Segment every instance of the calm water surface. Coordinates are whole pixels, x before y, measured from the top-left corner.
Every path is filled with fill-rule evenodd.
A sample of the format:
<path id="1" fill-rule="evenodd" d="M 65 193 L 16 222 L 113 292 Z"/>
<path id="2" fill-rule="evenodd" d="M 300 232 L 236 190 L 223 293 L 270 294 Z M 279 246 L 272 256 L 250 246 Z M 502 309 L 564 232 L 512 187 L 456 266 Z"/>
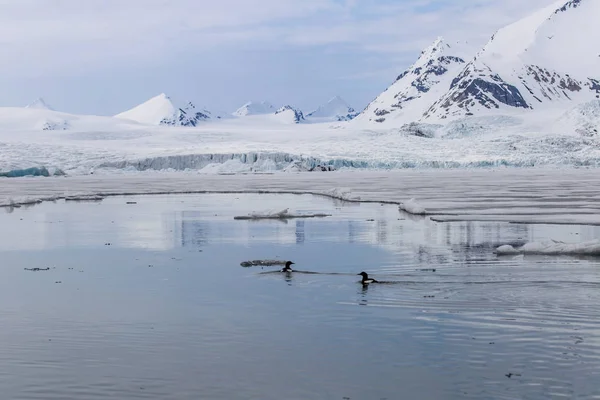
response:
<path id="1" fill-rule="evenodd" d="M 0 211 L 0 399 L 456 399 L 600 399 L 600 260 L 562 257 L 497 257 L 492 252 L 497 245 L 550 238 L 573 242 L 600 238 L 600 228 L 486 223 L 437 223 L 400 213 L 395 206 L 346 203 L 305 195 L 193 195 L 171 196 L 112 197 L 99 202 L 60 202 Z M 293 211 L 332 213 L 328 218 L 281 221 L 237 221 L 233 217 L 255 211 L 286 209 Z M 276 268 L 240 267 L 240 261 L 274 258 L 295 260 L 297 269 L 315 274 L 273 272 Z M 356 273 L 364 271 L 387 283 L 363 288 Z M 52 268 L 34 273 L 23 268 Z"/>

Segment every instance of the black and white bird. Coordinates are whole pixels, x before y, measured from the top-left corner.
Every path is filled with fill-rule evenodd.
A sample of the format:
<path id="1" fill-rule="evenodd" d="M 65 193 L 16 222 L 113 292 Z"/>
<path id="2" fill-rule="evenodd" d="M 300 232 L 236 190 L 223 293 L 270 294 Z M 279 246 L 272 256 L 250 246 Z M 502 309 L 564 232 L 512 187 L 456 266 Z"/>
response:
<path id="1" fill-rule="evenodd" d="M 291 272 L 293 271 L 291 267 L 292 264 L 296 264 L 295 263 L 291 261 L 287 261 L 284 268 L 279 272 Z"/>
<path id="2" fill-rule="evenodd" d="M 374 279 L 368 277 L 368 275 L 366 272 L 362 272 L 358 274 L 356 274 L 362 276 L 362 281 L 360 282 L 364 285 L 372 283 L 378 283 L 378 281 Z"/>

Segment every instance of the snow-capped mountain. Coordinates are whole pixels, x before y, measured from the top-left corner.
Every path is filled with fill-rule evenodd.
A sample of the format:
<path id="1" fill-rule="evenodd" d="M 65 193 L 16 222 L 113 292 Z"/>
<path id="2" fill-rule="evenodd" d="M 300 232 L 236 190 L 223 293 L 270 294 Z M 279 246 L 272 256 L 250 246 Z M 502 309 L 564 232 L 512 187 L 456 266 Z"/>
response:
<path id="1" fill-rule="evenodd" d="M 305 121 L 303 113 L 299 110 L 289 105 L 286 105 L 276 110 L 275 115 L 280 122 L 297 124 L 301 122 Z"/>
<path id="2" fill-rule="evenodd" d="M 600 98 L 600 24 L 596 24 L 600 11 L 600 0 L 560 0 L 530 16 L 498 30 L 491 39 L 473 58 L 464 56 L 462 52 L 440 38 L 421 53 L 417 62 L 399 76 L 391 86 L 371 103 L 355 120 L 369 122 L 380 127 L 399 127 L 412 122 L 436 123 L 473 116 L 479 117 L 489 115 L 535 116 L 540 111 L 563 113 L 567 110 Z"/>
<path id="3" fill-rule="evenodd" d="M 163 93 L 125 112 L 115 115 L 115 117 L 135 121 L 143 124 L 156 125 L 187 126 L 194 126 L 203 121 L 214 119 L 210 111 L 198 108 L 194 103 L 190 102 L 181 107 L 175 106 L 171 99 Z"/>
<path id="4" fill-rule="evenodd" d="M 42 109 L 54 111 L 54 110 L 51 106 L 46 103 L 44 99 L 40 97 L 41 98 L 38 98 L 33 102 L 27 105 L 25 108 L 40 109 Z"/>
<path id="5" fill-rule="evenodd" d="M 540 110 L 556 109 L 560 110 L 594 100 L 600 96 L 600 26 L 597 22 L 600 11 L 600 0 L 562 0 L 498 31 L 486 45 L 464 68 L 452 81 L 449 90 L 434 103 L 425 114 L 425 118 L 440 120 L 475 115 L 518 112 L 528 114 Z"/>
<path id="6" fill-rule="evenodd" d="M 271 114 L 276 111 L 275 107 L 271 104 L 265 101 L 259 102 L 254 101 L 250 101 L 238 109 L 233 113 L 234 116 L 241 117 L 252 115 L 256 115 Z"/>
<path id="7" fill-rule="evenodd" d="M 347 121 L 352 119 L 359 114 L 351 107 L 339 96 L 335 96 L 325 104 L 320 106 L 315 110 L 306 115 L 307 118 L 332 121 Z"/>
<path id="8" fill-rule="evenodd" d="M 456 55 L 452 46 L 446 42 L 440 37 L 431 45 L 422 52 L 418 60 L 409 68 L 397 77 L 396 81 L 387 89 L 366 107 L 364 111 L 355 119 L 359 121 L 370 121 L 385 125 L 397 125 L 418 120 L 428 108 L 448 90 L 452 81 L 464 66 L 465 62 L 463 58 Z"/>

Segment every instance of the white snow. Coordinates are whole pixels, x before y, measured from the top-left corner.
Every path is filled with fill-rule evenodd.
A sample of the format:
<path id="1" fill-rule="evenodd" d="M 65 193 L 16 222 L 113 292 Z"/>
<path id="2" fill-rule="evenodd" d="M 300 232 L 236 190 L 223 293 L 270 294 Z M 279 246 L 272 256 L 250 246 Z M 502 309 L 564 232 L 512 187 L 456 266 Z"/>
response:
<path id="1" fill-rule="evenodd" d="M 339 169 L 358 169 L 516 167 L 560 166 L 565 167 L 600 166 L 600 98 L 600 78 L 596 90 L 592 80 L 569 82 L 563 68 L 581 68 L 597 77 L 600 67 L 595 40 L 598 29 L 594 17 L 600 1 L 580 0 L 579 6 L 555 13 L 551 7 L 532 17 L 502 29 L 467 67 L 457 58 L 464 56 L 457 46 L 440 39 L 423 52 L 419 60 L 359 116 L 351 121 L 329 122 L 313 121 L 323 117 L 309 117 L 309 124 L 300 111 L 287 105 L 276 111 L 265 102 L 247 103 L 244 118 L 215 118 L 215 114 L 190 102 L 179 107 L 165 93 L 114 117 L 68 114 L 41 107 L 0 107 L 0 172 L 41 166 L 60 169 L 70 174 L 135 172 L 149 170 L 193 170 L 208 174 L 307 171 L 320 164 Z M 447 91 L 458 72 L 475 73 L 479 79 L 493 80 L 494 73 L 502 69 L 502 78 L 515 85 L 530 84 L 533 94 L 542 90 L 552 99 L 554 106 L 515 110 L 508 106 L 483 110 L 470 117 L 455 103 L 464 93 Z M 439 109 L 431 110 L 431 118 L 421 118 L 431 103 L 440 96 L 449 101 L 448 110 L 461 109 L 457 116 L 435 119 Z M 582 56 L 563 61 L 562 50 L 575 51 L 562 41 L 555 47 L 543 43 L 567 38 Z M 348 106 L 341 99 L 335 98 L 314 115 L 336 115 L 338 105 Z M 539 83 L 527 68 L 532 61 L 549 64 L 538 72 Z M 572 85 L 581 84 L 581 90 L 559 89 L 563 82 Z M 518 86 L 528 103 L 533 101 L 529 92 Z M 547 28 L 553 30 L 552 40 L 541 35 Z M 513 39 L 523 34 L 522 46 L 516 46 Z M 522 76 L 525 83 L 512 82 L 516 75 Z M 581 31 L 579 23 L 590 31 Z"/>
<path id="2" fill-rule="evenodd" d="M 173 119 L 176 113 L 177 109 L 173 104 L 170 98 L 166 94 L 162 93 L 129 110 L 116 115 L 114 116 L 117 118 L 125 119 L 138 122 L 143 124 L 158 125 L 164 120 Z"/>
<path id="3" fill-rule="evenodd" d="M 280 108 L 275 112 L 274 119 L 282 123 L 287 124 L 297 124 L 304 121 L 305 119 L 302 112 L 298 109 L 292 106 L 287 105 Z"/>
<path id="4" fill-rule="evenodd" d="M 233 113 L 234 116 L 241 117 L 252 115 L 272 114 L 276 111 L 275 107 L 271 104 L 265 101 L 250 101 L 245 104 Z"/>
<path id="5" fill-rule="evenodd" d="M 353 108 L 349 106 L 347 102 L 337 95 L 329 100 L 326 104 L 319 106 L 318 108 L 306 115 L 306 117 L 312 120 L 316 120 L 321 122 L 334 121 L 345 121 L 353 119 L 357 114 Z"/>
<path id="6" fill-rule="evenodd" d="M 427 210 L 422 206 L 413 198 L 409 200 L 401 203 L 400 202 L 399 209 L 413 215 L 425 215 L 427 214 Z"/>
<path id="7" fill-rule="evenodd" d="M 26 106 L 26 108 L 41 109 L 54 111 L 54 109 L 46 103 L 44 99 L 40 97 L 31 103 Z"/>
<path id="8" fill-rule="evenodd" d="M 593 256 L 600 256 L 600 240 L 595 240 L 579 243 L 566 243 L 561 241 L 549 240 L 550 241 L 536 242 L 531 242 L 516 248 L 510 245 L 504 245 L 497 248 L 495 252 L 499 255 L 513 255 L 520 254 L 543 255 L 570 255 Z"/>
<path id="9" fill-rule="evenodd" d="M 115 118 L 138 122 L 139 124 L 152 125 L 189 126 L 195 126 L 199 123 L 211 119 L 213 116 L 211 112 L 205 108 L 200 108 L 190 101 L 179 107 L 174 104 L 169 96 L 163 93 L 129 110 L 116 115 Z M 221 116 L 215 116 L 217 119 Z"/>
<path id="10" fill-rule="evenodd" d="M 450 89 L 451 82 L 464 67 L 463 53 L 466 51 L 457 44 L 450 44 L 440 37 L 431 45 L 422 52 L 418 60 L 397 78 L 395 82 L 372 102 L 366 108 L 359 116 L 355 118 L 353 123 L 361 126 L 370 125 L 377 129 L 402 126 L 404 124 L 420 120 L 431 105 Z"/>
<path id="11" fill-rule="evenodd" d="M 458 118 L 471 114 L 478 116 L 506 114 L 516 116 L 534 114 L 547 119 L 568 108 L 596 99 L 600 93 L 600 89 L 594 89 L 594 82 L 600 79 L 600 60 L 597 43 L 600 39 L 600 27 L 597 23 L 597 17 L 600 13 L 600 2 L 595 0 L 579 0 L 572 2 L 558 1 L 523 19 L 498 30 L 489 42 L 465 67 L 456 77 L 456 84 L 435 102 L 428 111 L 424 119 L 430 121 Z M 521 106 L 506 103 L 505 95 L 522 97 Z"/>

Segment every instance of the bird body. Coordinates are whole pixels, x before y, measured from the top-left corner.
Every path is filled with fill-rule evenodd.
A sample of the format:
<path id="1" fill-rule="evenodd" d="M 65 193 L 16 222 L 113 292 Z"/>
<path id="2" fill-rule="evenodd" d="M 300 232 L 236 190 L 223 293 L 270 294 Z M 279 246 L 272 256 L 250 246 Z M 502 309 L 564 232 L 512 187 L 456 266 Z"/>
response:
<path id="1" fill-rule="evenodd" d="M 287 261 L 284 268 L 279 272 L 293 272 L 292 268 L 291 267 L 292 264 L 296 264 L 294 262 L 288 261 Z"/>
<path id="2" fill-rule="evenodd" d="M 362 276 L 362 278 L 361 283 L 364 285 L 372 283 L 380 283 L 376 280 L 371 278 L 369 278 L 367 273 L 366 272 L 362 272 L 358 274 L 356 274 Z"/>

